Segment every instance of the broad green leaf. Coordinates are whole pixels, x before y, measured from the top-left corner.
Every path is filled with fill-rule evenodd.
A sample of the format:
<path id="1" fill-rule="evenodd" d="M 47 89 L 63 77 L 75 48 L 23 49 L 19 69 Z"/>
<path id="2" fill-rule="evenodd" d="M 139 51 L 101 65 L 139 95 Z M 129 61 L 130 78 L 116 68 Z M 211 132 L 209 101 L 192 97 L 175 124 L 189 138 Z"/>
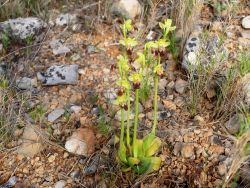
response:
<path id="1" fill-rule="evenodd" d="M 150 161 L 150 167 L 149 172 L 156 171 L 160 169 L 161 162 L 161 158 L 159 157 L 149 157 Z"/>
<path id="2" fill-rule="evenodd" d="M 127 163 L 126 152 L 126 148 L 124 143 L 122 141 L 118 150 L 118 156 L 120 161 L 124 163 Z"/>
<path id="3" fill-rule="evenodd" d="M 161 140 L 157 137 L 156 137 L 152 134 L 148 135 L 145 139 L 143 144 L 143 148 L 145 153 L 145 156 L 148 157 L 154 155 L 159 149 L 161 145 Z"/>
<path id="4" fill-rule="evenodd" d="M 134 158 L 141 157 L 145 156 L 144 155 L 143 144 L 143 140 L 136 140 L 135 145 L 133 147 L 133 154 Z"/>
<path id="5" fill-rule="evenodd" d="M 148 172 L 150 168 L 151 162 L 151 161 L 146 158 L 142 158 L 139 164 L 140 165 L 137 165 L 133 167 L 134 171 L 138 174 L 142 174 Z"/>
<path id="6" fill-rule="evenodd" d="M 147 173 L 151 173 L 151 172 L 159 170 L 161 163 L 161 158 L 159 157 L 145 157 L 143 158 L 142 158 L 140 163 L 134 168 L 137 173 L 140 174 Z"/>
<path id="7" fill-rule="evenodd" d="M 130 167 L 131 165 L 131 167 L 135 165 L 137 165 L 141 162 L 140 161 L 138 158 L 132 157 L 128 157 L 128 163 Z"/>

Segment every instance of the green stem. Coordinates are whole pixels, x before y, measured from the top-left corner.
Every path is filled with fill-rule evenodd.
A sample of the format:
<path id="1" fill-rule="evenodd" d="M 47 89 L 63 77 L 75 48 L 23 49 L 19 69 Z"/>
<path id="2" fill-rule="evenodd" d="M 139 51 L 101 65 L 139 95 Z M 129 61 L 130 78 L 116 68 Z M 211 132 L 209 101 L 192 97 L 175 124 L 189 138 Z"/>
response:
<path id="1" fill-rule="evenodd" d="M 157 109 L 158 111 L 157 103 L 158 89 L 158 85 L 159 79 L 157 74 L 155 74 L 154 81 L 154 120 L 153 125 L 152 132 L 155 136 L 156 131 L 157 121 Z M 161 58 L 159 54 L 158 56 L 158 60 L 157 65 L 160 64 Z"/>
<path id="2" fill-rule="evenodd" d="M 122 144 L 124 139 L 124 110 L 122 107 L 121 112 L 121 127 L 120 140 L 120 148 Z"/>
<path id="3" fill-rule="evenodd" d="M 157 107 L 158 109 L 157 104 L 158 86 L 158 77 L 159 76 L 155 75 L 154 82 L 154 120 L 153 124 L 152 133 L 155 135 L 157 123 Z"/>
<path id="4" fill-rule="evenodd" d="M 127 124 L 126 135 L 127 145 L 130 151 L 131 147 L 130 149 L 130 89 L 128 89 L 127 92 L 128 101 L 127 104 L 128 108 L 127 113 Z"/>
<path id="5" fill-rule="evenodd" d="M 138 118 L 139 101 L 139 89 L 136 89 L 135 94 L 136 92 L 135 97 L 136 95 L 135 106 L 135 114 L 134 123 L 133 142 L 133 148 L 135 148 L 137 136 L 137 132 Z"/>

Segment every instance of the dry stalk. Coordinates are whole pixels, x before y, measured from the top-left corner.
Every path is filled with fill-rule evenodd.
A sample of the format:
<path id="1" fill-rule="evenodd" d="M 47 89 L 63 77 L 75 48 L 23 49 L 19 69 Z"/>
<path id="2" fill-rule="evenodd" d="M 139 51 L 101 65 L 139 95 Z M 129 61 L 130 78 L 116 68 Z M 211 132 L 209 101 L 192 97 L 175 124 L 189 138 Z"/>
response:
<path id="1" fill-rule="evenodd" d="M 250 141 L 250 131 L 248 131 L 242 135 L 236 142 L 234 148 L 233 154 L 233 158 L 231 166 L 225 177 L 224 184 L 223 183 L 223 188 L 226 188 L 229 183 L 235 174 L 245 161 L 249 159 L 250 156 L 248 155 L 246 155 L 245 148 L 246 144 Z"/>

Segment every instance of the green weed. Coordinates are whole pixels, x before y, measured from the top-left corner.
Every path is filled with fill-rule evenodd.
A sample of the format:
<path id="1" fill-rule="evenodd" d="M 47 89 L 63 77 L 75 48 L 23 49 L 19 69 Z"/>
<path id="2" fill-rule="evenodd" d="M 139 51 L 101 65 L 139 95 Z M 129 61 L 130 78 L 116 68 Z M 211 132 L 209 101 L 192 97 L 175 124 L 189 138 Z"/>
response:
<path id="1" fill-rule="evenodd" d="M 32 119 L 36 122 L 37 122 L 41 123 L 43 120 L 45 116 L 46 111 L 42 105 L 38 105 L 33 109 L 35 110 L 33 110 L 29 113 Z"/>

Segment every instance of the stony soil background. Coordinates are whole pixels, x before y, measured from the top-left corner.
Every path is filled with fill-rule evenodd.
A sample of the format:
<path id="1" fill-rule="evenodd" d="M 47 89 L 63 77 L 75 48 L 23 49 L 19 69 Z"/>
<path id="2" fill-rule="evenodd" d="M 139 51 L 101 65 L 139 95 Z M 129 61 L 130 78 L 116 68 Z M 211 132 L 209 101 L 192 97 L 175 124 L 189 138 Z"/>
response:
<path id="1" fill-rule="evenodd" d="M 119 41 L 121 37 L 119 26 L 119 17 L 114 18 L 104 11 L 106 4 L 88 3 L 81 9 L 73 9 L 66 14 L 61 14 L 59 9 L 49 10 L 50 20 L 32 42 L 33 46 L 19 50 L 26 45 L 19 42 L 13 43 L 6 52 L 2 47 L 1 63 L 2 69 L 19 95 L 26 96 L 22 107 L 22 101 L 17 101 L 15 105 L 21 107 L 17 126 L 13 127 L 11 139 L 0 148 L 0 187 L 15 175 L 17 181 L 14 187 L 54 187 L 59 188 L 66 187 L 142 187 L 222 187 L 235 155 L 235 137 L 231 134 L 236 125 L 232 123 L 232 128 L 225 129 L 227 119 L 214 119 L 215 101 L 213 97 L 204 97 L 198 105 L 198 113 L 194 117 L 189 110 L 190 90 L 188 77 L 186 71 L 181 67 L 182 54 L 176 59 L 169 52 L 163 63 L 166 70 L 166 76 L 160 80 L 158 130 L 157 134 L 161 139 L 163 144 L 159 154 L 162 160 L 162 165 L 160 171 L 149 175 L 137 176 L 131 173 L 126 174 L 121 172 L 115 156 L 116 151 L 115 136 L 119 134 L 119 117 L 116 113 L 117 108 L 110 103 L 116 95 L 115 81 L 117 77 L 116 71 L 111 68 L 120 52 Z M 234 13 L 225 11 L 219 14 L 205 2 L 202 6 L 199 23 L 213 35 L 223 36 L 223 46 L 228 50 L 229 58 L 224 67 L 237 60 L 237 53 L 244 49 L 250 49 L 250 30 L 242 28 L 242 19 L 250 14 L 250 6 L 241 1 Z M 144 135 L 149 131 L 152 124 L 152 100 L 140 105 L 140 123 L 139 134 Z M 159 34 L 157 26 L 149 26 L 148 22 L 140 22 L 138 15 L 133 21 L 137 29 L 131 35 L 140 36 L 142 41 L 153 30 L 156 39 Z M 72 144 L 78 141 L 72 134 L 84 139 L 87 149 L 80 139 L 77 147 L 71 146 L 65 148 L 65 142 L 73 139 Z M 238 187 L 250 187 L 249 178 L 238 178 Z M 51 71 L 46 72 L 48 68 L 55 65 L 65 67 L 75 64 L 77 68 L 63 70 L 55 68 Z M 162 1 L 155 9 L 158 14 L 164 9 L 166 4 Z M 161 15 L 156 21 L 162 20 L 169 15 Z M 181 33 L 178 29 L 177 38 L 181 39 Z M 250 170 L 249 166 L 245 165 L 246 171 Z M 130 14 L 137 15 L 141 11 Z M 130 6 L 129 2 L 124 6 Z"/>

